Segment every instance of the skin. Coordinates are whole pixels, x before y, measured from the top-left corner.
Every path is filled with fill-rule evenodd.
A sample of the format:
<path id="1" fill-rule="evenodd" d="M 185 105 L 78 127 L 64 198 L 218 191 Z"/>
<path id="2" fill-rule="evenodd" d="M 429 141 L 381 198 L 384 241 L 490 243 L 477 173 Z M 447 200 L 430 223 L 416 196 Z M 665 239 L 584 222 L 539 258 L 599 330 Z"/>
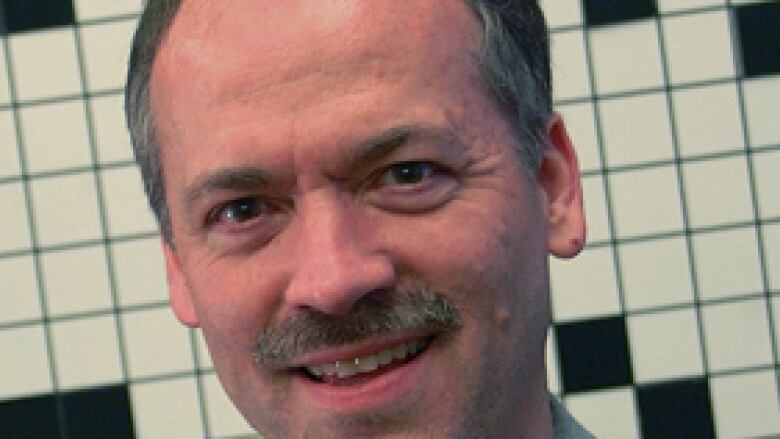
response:
<path id="1" fill-rule="evenodd" d="M 172 305 L 181 322 L 203 330 L 217 373 L 227 393 L 250 424 L 269 438 L 330 437 L 544 438 L 551 435 L 544 362 L 544 344 L 549 317 L 547 255 L 570 257 L 578 253 L 585 239 L 577 160 L 560 118 L 551 114 L 543 163 L 538 171 L 527 171 L 512 152 L 512 130 L 481 84 L 476 63 L 480 35 L 469 9 L 459 0 L 275 2 L 259 7 L 254 0 L 222 0 L 218 2 L 184 1 L 153 67 L 151 96 L 159 135 L 175 245 L 163 241 Z M 351 390 L 320 385 L 317 391 L 289 368 L 258 365 L 252 356 L 262 329 L 316 312 L 330 317 L 348 316 L 362 300 L 393 295 L 403 281 L 430 286 L 452 302 L 463 321 L 458 329 L 440 333 L 413 365 Z M 404 331 L 375 336 L 357 343 L 310 350 L 289 361 L 294 366 L 320 359 L 348 358 L 421 335 Z M 231 215 L 238 203 L 253 203 L 248 216 Z M 398 169 L 420 171 L 421 178 L 398 179 Z"/>

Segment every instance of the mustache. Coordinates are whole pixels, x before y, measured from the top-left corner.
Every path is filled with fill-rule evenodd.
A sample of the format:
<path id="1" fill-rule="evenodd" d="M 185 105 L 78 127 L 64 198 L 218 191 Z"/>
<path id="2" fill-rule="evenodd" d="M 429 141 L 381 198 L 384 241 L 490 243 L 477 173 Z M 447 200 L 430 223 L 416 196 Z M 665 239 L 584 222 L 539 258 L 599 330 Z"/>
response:
<path id="1" fill-rule="evenodd" d="M 437 332 L 451 331 L 460 327 L 462 320 L 459 311 L 448 297 L 425 284 L 413 281 L 400 282 L 392 289 L 366 295 L 357 302 L 349 314 L 341 315 L 329 315 L 309 308 L 283 322 L 271 322 L 259 335 L 254 354 L 256 363 L 261 366 L 272 368 L 287 368 L 295 358 L 317 349 L 353 343 L 375 336 L 410 331 L 423 330 Z"/>

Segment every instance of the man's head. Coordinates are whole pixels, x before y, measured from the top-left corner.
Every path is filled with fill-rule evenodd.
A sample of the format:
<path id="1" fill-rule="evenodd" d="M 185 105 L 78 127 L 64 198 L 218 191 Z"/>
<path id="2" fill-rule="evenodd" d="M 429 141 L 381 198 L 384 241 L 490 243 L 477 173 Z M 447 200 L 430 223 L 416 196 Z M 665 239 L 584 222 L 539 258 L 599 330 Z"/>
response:
<path id="1" fill-rule="evenodd" d="M 128 91 L 128 113 L 135 146 L 153 205 L 161 220 L 173 309 L 185 324 L 202 327 L 217 372 L 229 396 L 251 424 L 270 437 L 515 437 L 520 433 L 537 438 L 549 431 L 543 345 L 549 318 L 547 253 L 568 257 L 580 251 L 584 233 L 576 159 L 560 120 L 550 112 L 548 56 L 544 23 L 534 1 L 350 0 L 263 2 L 249 0 L 189 1 L 147 9 L 134 48 Z"/>

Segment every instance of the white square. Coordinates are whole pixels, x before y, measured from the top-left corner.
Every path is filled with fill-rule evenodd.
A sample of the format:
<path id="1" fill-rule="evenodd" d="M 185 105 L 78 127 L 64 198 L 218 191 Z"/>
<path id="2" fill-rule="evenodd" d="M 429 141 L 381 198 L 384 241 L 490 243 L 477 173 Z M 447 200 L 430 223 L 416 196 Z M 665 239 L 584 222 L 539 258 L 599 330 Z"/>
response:
<path id="1" fill-rule="evenodd" d="M 582 20 L 581 5 L 579 0 L 541 0 L 540 5 L 544 12 L 548 24 L 551 28 L 581 24 Z"/>
<path id="2" fill-rule="evenodd" d="M 0 46 L 0 105 L 7 105 L 10 101 L 10 92 L 8 88 L 9 84 L 7 73 L 7 69 L 5 45 Z"/>
<path id="3" fill-rule="evenodd" d="M 605 148 L 606 161 L 611 167 L 624 165 L 639 164 L 673 158 L 674 154 L 669 113 L 666 95 L 662 93 L 654 93 L 623 98 L 604 100 L 599 103 L 600 112 L 602 123 L 602 131 Z"/>
<path id="4" fill-rule="evenodd" d="M 578 160 L 579 168 L 584 171 L 597 170 L 602 168 L 598 141 L 596 134 L 596 127 L 593 103 L 588 102 L 572 104 L 563 105 L 557 108 L 565 123 L 569 136 L 575 147 Z"/>
<path id="5" fill-rule="evenodd" d="M 654 21 L 645 21 L 597 28 L 590 31 L 591 50 L 597 90 L 599 94 L 611 93 L 663 86 L 663 74 L 657 29 Z"/>
<path id="6" fill-rule="evenodd" d="M 109 234 L 114 237 L 123 235 L 157 231 L 156 223 L 146 198 L 138 169 L 134 164 L 126 167 L 101 171 L 103 187 L 103 195 Z"/>
<path id="7" fill-rule="evenodd" d="M 703 371 L 703 364 L 701 355 L 700 336 L 695 312 L 691 308 L 651 314 L 632 316 L 628 318 L 628 329 L 632 363 L 635 378 L 638 383 L 647 383 L 689 376 L 699 376 Z"/>
<path id="8" fill-rule="evenodd" d="M 127 313 L 123 315 L 123 329 L 128 365 L 128 373 L 131 379 L 145 378 L 193 370 L 193 356 L 188 329 L 179 323 L 174 316 L 172 310 L 166 304 L 161 308 Z"/>
<path id="9" fill-rule="evenodd" d="M 775 437 L 780 430 L 780 408 L 778 404 L 778 389 L 775 373 L 771 370 L 736 375 L 717 377 L 713 378 L 711 384 L 714 418 L 718 437 L 729 438 L 744 438 Z"/>
<path id="10" fill-rule="evenodd" d="M 662 19 L 661 24 L 664 33 L 665 51 L 668 62 L 670 82 L 675 84 L 721 78 L 730 78 L 734 76 L 734 65 L 728 16 L 725 9 L 711 12 L 675 16 Z"/>
<path id="11" fill-rule="evenodd" d="M 737 150 L 742 150 L 744 146 L 744 134 L 740 106 L 737 93 L 737 87 L 733 84 L 699 87 L 675 91 L 672 96 L 680 151 L 682 156 L 691 156 Z"/>
<path id="12" fill-rule="evenodd" d="M 566 397 L 565 402 L 567 408 L 573 416 L 579 422 L 597 438 L 615 438 L 628 439 L 640 437 L 636 416 L 637 412 L 633 390 L 629 388 L 616 388 L 608 390 L 587 392 Z"/>
<path id="13" fill-rule="evenodd" d="M 40 325 L 27 327 L 3 329 L 0 333 L 0 352 L 2 352 L 2 361 L 0 361 L 0 400 L 7 398 L 33 394 L 50 392 L 52 388 L 51 376 L 44 332 Z"/>
<path id="14" fill-rule="evenodd" d="M 671 12 L 716 6 L 723 6 L 725 1 L 726 0 L 657 0 L 659 12 Z"/>
<path id="15" fill-rule="evenodd" d="M 91 173 L 70 175 L 53 178 L 42 178 L 33 181 L 31 185 L 31 195 L 34 209 L 38 240 L 41 245 L 54 245 L 89 240 L 100 239 L 102 235 L 93 175 Z"/>
<path id="16" fill-rule="evenodd" d="M 680 194 L 675 168 L 671 166 L 653 168 L 610 174 L 610 188 L 616 232 L 619 237 L 633 237 L 658 233 L 680 231 L 683 227 Z"/>
<path id="17" fill-rule="evenodd" d="M 689 258 L 685 240 L 678 238 L 654 240 L 619 245 L 618 249 L 621 260 L 621 269 L 624 291 L 624 299 L 626 308 L 630 310 L 639 310 L 664 306 L 691 303 L 693 299 L 693 294 Z"/>
<path id="18" fill-rule="evenodd" d="M 708 300 L 742 296 L 758 293 L 763 291 L 760 264 L 755 229 L 751 227 L 742 229 L 696 234 L 693 239 L 693 247 L 696 264 L 696 275 L 698 283 L 699 296 L 703 300 Z"/>
<path id="19" fill-rule="evenodd" d="M 27 256 L 0 258 L 0 279 L 2 279 L 2 293 L 0 293 L 0 323 L 4 323 L 41 318 L 41 306 L 35 270 L 32 258 Z"/>
<path id="20" fill-rule="evenodd" d="M 759 152 L 752 156 L 755 182 L 757 189 L 758 204 L 761 218 L 780 217 L 780 195 L 777 193 L 780 188 L 780 149 L 775 151 Z"/>
<path id="21" fill-rule="evenodd" d="M 157 381 L 141 384 L 133 384 L 130 388 L 130 394 L 133 411 L 135 433 L 139 439 L 153 439 L 157 438 L 174 439 L 188 439 L 206 437 L 202 423 L 198 391 L 196 381 L 192 378 L 182 378 L 174 380 Z"/>
<path id="22" fill-rule="evenodd" d="M 591 242 L 598 242 L 607 240 L 611 237 L 610 232 L 603 181 L 603 177 L 596 175 L 582 178 L 582 184 L 584 197 L 587 231 L 587 239 Z"/>
<path id="23" fill-rule="evenodd" d="M 546 342 L 545 354 L 546 358 L 547 382 L 549 392 L 554 395 L 560 395 L 562 391 L 561 387 L 557 354 L 556 344 L 553 330 L 549 330 Z"/>
<path id="24" fill-rule="evenodd" d="M 687 195 L 686 200 L 690 225 L 695 228 L 744 222 L 753 220 L 753 207 L 751 199 L 747 165 L 744 157 L 732 157 L 684 164 L 684 185 Z"/>
<path id="25" fill-rule="evenodd" d="M 79 100 L 25 107 L 20 112 L 20 122 L 23 137 L 27 168 L 32 172 L 40 172 L 87 166 L 92 163 L 83 102 Z"/>
<path id="26" fill-rule="evenodd" d="M 4 252 L 25 249 L 30 246 L 30 233 L 27 218 L 27 206 L 23 187 L 21 183 L 7 183 L 5 184 L 0 184 L 0 206 L 3 206 L 4 210 L 2 225 L 2 233 L 0 233 L 0 252 Z"/>
<path id="27" fill-rule="evenodd" d="M 155 238 L 117 243 L 112 245 L 112 250 L 115 274 L 115 281 L 120 303 L 124 306 L 146 304 L 165 303 L 168 299 L 168 291 L 163 258 L 159 240 Z"/>
<path id="28" fill-rule="evenodd" d="M 117 382 L 122 380 L 122 373 L 115 319 L 111 316 L 101 317 L 59 322 L 52 325 L 52 331 L 58 376 L 61 387 L 70 388 L 95 387 L 104 384 Z"/>
<path id="29" fill-rule="evenodd" d="M 130 43 L 136 23 L 135 18 L 106 24 L 98 24 L 81 27 L 81 39 L 84 52 L 87 83 L 90 91 L 104 90 L 123 86 L 125 79 L 130 49 Z"/>
<path id="30" fill-rule="evenodd" d="M 719 372 L 742 368 L 761 366 L 769 367 L 773 362 L 769 327 L 767 319 L 766 302 L 762 299 L 758 299 L 732 303 L 707 305 L 702 308 L 702 314 L 705 342 L 709 369 L 714 372 Z"/>
<path id="31" fill-rule="evenodd" d="M 613 254 L 609 247 L 587 249 L 577 258 L 570 260 L 550 259 L 553 316 L 556 322 L 562 322 L 598 316 L 617 314 L 620 310 L 614 267 Z"/>
<path id="32" fill-rule="evenodd" d="M 588 96 L 591 94 L 587 58 L 583 32 L 580 28 L 571 31 L 551 33 L 551 64 L 553 80 L 553 95 L 556 100 Z"/>
<path id="33" fill-rule="evenodd" d="M 129 135 L 124 122 L 123 98 L 121 94 L 111 94 L 90 99 L 92 123 L 98 159 L 101 164 L 133 160 L 132 148 Z"/>
<path id="34" fill-rule="evenodd" d="M 94 311 L 106 310 L 112 308 L 111 293 L 108 278 L 105 250 L 102 246 L 94 246 L 62 251 L 50 251 L 41 255 L 41 266 L 44 279 L 49 313 L 53 315 L 64 315 Z"/>
<path id="35" fill-rule="evenodd" d="M 780 143 L 780 123 L 778 123 L 778 114 L 780 114 L 780 79 L 776 76 L 747 80 L 743 82 L 744 100 L 746 109 L 748 130 L 752 146 L 760 146 L 771 145 Z"/>
<path id="36" fill-rule="evenodd" d="M 23 33 L 9 37 L 8 41 L 13 62 L 13 69 L 18 100 L 22 101 L 81 93 L 78 59 L 73 31 L 71 27 L 43 32 Z"/>
<path id="37" fill-rule="evenodd" d="M 127 14 L 139 13 L 143 7 L 142 0 L 113 0 L 109 1 L 101 0 L 75 0 L 74 5 L 75 11 L 79 21 L 90 19 L 102 18 Z"/>
<path id="38" fill-rule="evenodd" d="M 0 177 L 16 176 L 20 175 L 19 159 L 16 132 L 14 119 L 12 111 L 0 111 Z"/>
<path id="39" fill-rule="evenodd" d="M 209 428 L 213 437 L 232 437 L 254 433 L 254 431 L 238 411 L 228 397 L 215 374 L 203 375 L 203 384 L 206 401 L 207 416 L 209 420 Z"/>
<path id="40" fill-rule="evenodd" d="M 763 238 L 763 242 L 765 261 L 765 266 L 767 271 L 768 283 L 769 289 L 775 292 L 780 292 L 780 223 L 762 226 Z M 778 309 L 776 315 L 780 315 L 780 309 Z"/>

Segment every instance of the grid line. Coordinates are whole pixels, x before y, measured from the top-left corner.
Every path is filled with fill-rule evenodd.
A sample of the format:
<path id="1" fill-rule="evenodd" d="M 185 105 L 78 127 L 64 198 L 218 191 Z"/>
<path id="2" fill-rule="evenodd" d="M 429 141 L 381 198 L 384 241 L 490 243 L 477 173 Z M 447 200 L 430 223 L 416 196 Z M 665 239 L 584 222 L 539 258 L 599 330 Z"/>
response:
<path id="1" fill-rule="evenodd" d="M 660 60 L 662 67 L 662 75 L 665 92 L 664 96 L 668 112 L 668 121 L 670 125 L 672 141 L 672 149 L 675 163 L 674 165 L 676 173 L 686 250 L 688 256 L 689 272 L 692 289 L 693 299 L 692 304 L 696 320 L 697 329 L 699 333 L 699 348 L 702 361 L 703 376 L 709 381 L 711 375 L 710 366 L 710 360 L 705 340 L 708 335 L 705 331 L 705 326 L 703 321 L 701 293 L 698 278 L 698 269 L 692 239 L 689 208 L 684 177 L 684 167 L 681 161 L 680 145 L 676 115 L 672 96 L 668 58 L 663 26 L 660 17 L 656 16 L 654 20 L 660 54 Z"/>
<path id="2" fill-rule="evenodd" d="M 59 391 L 60 386 L 56 363 L 55 350 L 53 340 L 51 324 L 48 320 L 48 309 L 45 288 L 45 282 L 42 271 L 39 253 L 33 253 L 32 258 L 37 291 L 42 321 L 42 327 L 52 390 L 56 395 Z M 34 209 L 32 203 L 32 196 L 29 182 L 24 178 L 22 185 L 24 194 L 25 210 L 28 226 L 30 243 L 34 248 L 38 242 Z M 16 108 L 12 113 L 14 128 L 17 140 L 17 146 L 20 174 L 25 175 L 27 170 L 27 166 L 24 148 L 24 135 L 21 128 L 20 116 Z M 4 35 L 2 41 L 6 64 L 9 96 L 12 103 L 17 99 L 15 74 L 13 70 L 13 59 L 7 39 Z M 55 398 L 55 405 L 56 419 L 60 432 L 65 432 L 65 413 L 62 398 Z M 68 439 L 66 432 L 61 439 Z"/>
<path id="3" fill-rule="evenodd" d="M 82 104 L 84 109 L 87 128 L 87 137 L 91 162 L 93 166 L 94 181 L 102 241 L 103 253 L 105 258 L 110 295 L 110 300 L 114 323 L 117 333 L 117 342 L 122 380 L 126 382 L 128 375 L 127 352 L 126 352 L 124 328 L 120 317 L 118 293 L 117 291 L 113 258 L 108 240 L 110 234 L 105 203 L 105 193 L 103 189 L 102 174 L 94 167 L 99 163 L 92 112 L 88 99 L 83 99 Z M 86 92 L 89 88 L 83 44 L 81 33 L 81 27 L 77 21 L 73 27 L 78 65 L 81 91 Z"/>
<path id="4" fill-rule="evenodd" d="M 765 248 L 765 243 L 762 227 L 758 225 L 762 218 L 755 175 L 755 169 L 753 163 L 754 151 L 748 146 L 752 144 L 749 131 L 743 84 L 744 72 L 740 71 L 737 77 L 737 94 L 745 149 L 744 152 L 750 186 L 750 193 L 753 217 L 756 224 L 755 231 L 761 276 L 761 281 L 764 291 L 764 301 L 767 318 L 773 363 L 779 366 L 778 355 L 778 341 L 776 337 L 777 332 L 775 327 L 773 311 L 773 304 L 771 299 Z M 740 47 L 741 44 L 737 38 L 739 30 L 736 24 L 736 18 L 733 8 L 729 8 L 728 22 L 732 43 L 736 47 Z M 742 50 L 733 50 L 734 57 L 734 63 L 737 69 L 743 69 L 741 59 Z M 774 375 L 776 388 L 780 389 L 780 370 L 775 368 Z M 726 0 L 726 5 L 731 7 L 731 0 Z"/>

